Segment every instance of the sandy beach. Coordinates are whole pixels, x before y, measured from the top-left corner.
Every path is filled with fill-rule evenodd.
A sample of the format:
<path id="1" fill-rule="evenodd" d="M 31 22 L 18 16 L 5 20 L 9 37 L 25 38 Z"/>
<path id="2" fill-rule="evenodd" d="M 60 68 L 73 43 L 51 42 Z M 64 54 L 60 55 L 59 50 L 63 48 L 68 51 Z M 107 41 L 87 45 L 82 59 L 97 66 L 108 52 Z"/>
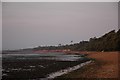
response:
<path id="1" fill-rule="evenodd" d="M 91 63 L 87 65 L 80 69 L 70 73 L 62 76 L 62 77 L 67 78 L 118 78 L 118 52 L 79 52 L 82 54 L 88 54 L 88 56 L 86 57 L 93 58 L 94 62 Z"/>

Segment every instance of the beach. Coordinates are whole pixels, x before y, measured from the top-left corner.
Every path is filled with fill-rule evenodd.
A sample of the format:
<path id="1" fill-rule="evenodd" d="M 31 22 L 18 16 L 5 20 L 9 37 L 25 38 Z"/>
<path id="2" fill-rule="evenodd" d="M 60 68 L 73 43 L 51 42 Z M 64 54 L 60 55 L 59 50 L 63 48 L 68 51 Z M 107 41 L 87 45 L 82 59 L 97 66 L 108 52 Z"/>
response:
<path id="1" fill-rule="evenodd" d="M 53 77 L 57 74 L 54 79 L 58 79 L 60 78 L 64 79 L 70 78 L 74 80 L 77 78 L 79 79 L 80 78 L 118 78 L 118 52 L 91 52 L 79 51 L 67 51 L 69 52 L 61 53 L 44 53 L 46 54 L 41 53 L 27 54 L 4 54 L 3 59 L 3 71 L 4 69 L 3 73 L 7 75 L 3 75 L 3 78 L 20 78 L 20 74 L 21 76 L 21 78 L 32 79 L 41 78 L 45 78 L 47 74 L 50 74 L 50 78 L 51 76 Z M 83 66 L 82 67 L 83 62 L 89 61 L 89 60 L 93 61 Z M 82 56 L 85 58 L 80 58 L 83 60 L 75 61 L 81 57 L 79 56 L 83 57 Z M 58 73 L 63 75 L 61 75 L 59 76 Z M 72 69 L 69 68 L 71 67 Z M 29 78 L 27 77 L 30 76 Z M 63 74 L 64 73 L 66 74 Z"/>
<path id="2" fill-rule="evenodd" d="M 22 79 L 29 80 L 33 79 L 36 80 L 40 79 L 40 80 L 44 78 L 45 79 L 49 78 L 50 79 L 61 75 L 65 73 L 72 72 L 72 71 L 77 69 L 89 63 L 90 59 L 83 57 L 79 54 L 80 55 L 72 54 L 67 54 L 60 52 L 54 52 L 42 53 L 36 52 L 38 53 L 31 51 L 33 52 L 28 53 L 28 50 L 27 52 L 25 51 L 19 52 L 20 51 L 16 52 L 7 52 L 3 54 L 2 61 L 3 66 L 2 69 L 3 74 L 2 75 L 3 80 L 16 79 Z"/>
<path id="3" fill-rule="evenodd" d="M 118 52 L 80 52 L 80 54 L 88 54 L 87 56 L 88 58 L 92 58 L 94 62 L 91 63 L 77 70 L 62 76 L 59 78 L 118 78 Z"/>

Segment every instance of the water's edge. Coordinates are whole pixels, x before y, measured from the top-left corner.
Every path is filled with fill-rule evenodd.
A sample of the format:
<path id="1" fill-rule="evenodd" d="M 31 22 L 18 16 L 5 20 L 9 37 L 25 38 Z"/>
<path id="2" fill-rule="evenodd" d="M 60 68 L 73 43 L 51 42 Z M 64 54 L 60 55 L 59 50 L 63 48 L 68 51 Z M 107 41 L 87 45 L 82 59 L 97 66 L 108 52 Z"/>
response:
<path id="1" fill-rule="evenodd" d="M 72 67 L 67 68 L 56 72 L 49 74 L 48 75 L 46 78 L 42 78 L 39 80 L 49 79 L 53 79 L 59 76 L 61 76 L 68 73 L 78 69 L 92 62 L 92 60 L 88 61 L 85 62 Z"/>
<path id="2" fill-rule="evenodd" d="M 46 54 L 40 53 L 42 54 L 36 53 L 32 54 L 4 54 L 3 57 L 2 57 L 4 61 L 3 62 L 3 73 L 2 77 L 5 79 L 10 78 L 23 78 L 31 80 L 46 80 L 53 79 L 59 76 L 63 76 L 61 75 L 66 74 L 73 71 L 78 69 L 87 64 L 91 62 L 89 58 L 85 57 L 82 55 L 71 54 L 69 55 L 70 54 L 60 53 L 51 53 L 47 54 L 46 52 Z"/>

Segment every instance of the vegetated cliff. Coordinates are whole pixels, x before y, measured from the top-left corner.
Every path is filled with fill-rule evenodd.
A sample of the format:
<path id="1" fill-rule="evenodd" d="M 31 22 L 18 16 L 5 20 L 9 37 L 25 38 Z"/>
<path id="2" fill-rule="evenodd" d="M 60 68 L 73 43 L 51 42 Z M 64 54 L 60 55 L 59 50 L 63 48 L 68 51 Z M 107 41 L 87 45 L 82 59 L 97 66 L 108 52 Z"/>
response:
<path id="1" fill-rule="evenodd" d="M 59 50 L 68 49 L 78 51 L 120 51 L 120 28 L 116 33 L 115 30 L 113 30 L 98 38 L 94 37 L 95 38 L 90 38 L 89 41 L 81 41 L 81 42 L 68 45 L 64 45 L 52 46 L 46 46 L 42 47 L 40 46 L 33 49 L 38 50 L 57 50 L 55 49 Z"/>

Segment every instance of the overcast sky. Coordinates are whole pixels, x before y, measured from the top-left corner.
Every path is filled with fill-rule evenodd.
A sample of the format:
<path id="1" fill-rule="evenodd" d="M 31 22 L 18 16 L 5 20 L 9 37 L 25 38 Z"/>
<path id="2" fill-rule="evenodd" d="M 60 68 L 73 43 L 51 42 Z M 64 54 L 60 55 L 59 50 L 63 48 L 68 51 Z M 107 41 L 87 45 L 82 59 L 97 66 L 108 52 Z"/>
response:
<path id="1" fill-rule="evenodd" d="M 102 3 L 98 2 L 85 3 L 81 2 L 65 2 L 61 3 L 45 2 L 47 3 L 40 2 L 36 3 L 30 2 L 32 3 L 26 2 L 22 3 L 18 2 L 9 3 L 5 2 L 3 4 L 2 2 L 3 26 L 2 33 L 4 34 L 2 35 L 3 45 L 2 44 L 3 49 L 16 49 L 32 47 L 43 45 L 58 45 L 59 43 L 64 44 L 70 44 L 70 42 L 72 39 L 74 43 L 77 42 L 79 42 L 83 40 L 89 40 L 89 38 L 94 37 L 99 37 L 108 32 L 114 29 L 117 30 L 118 28 L 118 3 L 116 2 L 106 2 Z"/>

